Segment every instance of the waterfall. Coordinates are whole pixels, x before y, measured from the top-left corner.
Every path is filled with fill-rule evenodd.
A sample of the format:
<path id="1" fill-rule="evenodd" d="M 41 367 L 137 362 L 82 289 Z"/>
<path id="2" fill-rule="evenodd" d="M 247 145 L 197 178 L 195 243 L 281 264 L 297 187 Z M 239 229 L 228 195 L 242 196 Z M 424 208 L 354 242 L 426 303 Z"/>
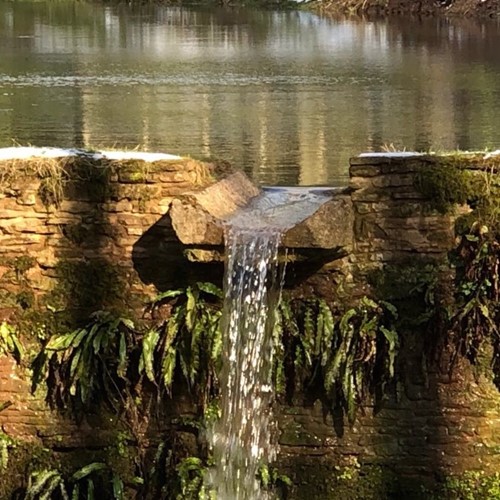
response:
<path id="1" fill-rule="evenodd" d="M 303 190 L 284 190 L 276 189 L 256 198 L 250 206 L 234 215 L 225 225 L 226 263 L 224 287 L 225 297 L 223 317 L 223 368 L 220 378 L 221 417 L 216 423 L 209 437 L 213 451 L 214 466 L 210 473 L 209 481 L 216 492 L 216 500 L 264 500 L 269 497 L 260 487 L 256 476 L 260 465 L 272 463 L 276 459 L 277 447 L 273 438 L 272 397 L 272 373 L 273 353 L 272 330 L 281 287 L 281 280 L 278 271 L 278 250 L 283 232 L 315 212 L 328 198 L 322 192 Z"/>
<path id="2" fill-rule="evenodd" d="M 280 232 L 271 230 L 256 233 L 237 227 L 231 227 L 226 229 L 226 243 L 228 260 L 225 283 L 224 347 L 225 363 L 220 377 L 221 389 L 221 418 L 217 424 L 218 442 L 214 443 L 214 461 L 216 465 L 214 481 L 218 500 L 250 500 L 262 497 L 256 477 L 259 464 L 275 460 L 276 449 L 271 442 L 271 395 L 272 340 L 271 336 L 273 311 L 276 304 L 276 266 Z"/>

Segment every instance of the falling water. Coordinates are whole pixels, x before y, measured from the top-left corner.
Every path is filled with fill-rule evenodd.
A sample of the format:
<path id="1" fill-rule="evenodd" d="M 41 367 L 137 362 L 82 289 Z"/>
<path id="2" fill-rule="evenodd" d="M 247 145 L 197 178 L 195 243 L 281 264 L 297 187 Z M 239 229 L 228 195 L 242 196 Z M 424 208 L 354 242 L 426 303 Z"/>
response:
<path id="1" fill-rule="evenodd" d="M 278 304 L 281 280 L 278 271 L 278 249 L 283 232 L 314 213 L 329 197 L 321 191 L 275 189 L 257 198 L 251 205 L 228 220 L 225 227 L 226 257 L 224 318 L 223 324 L 224 346 L 223 370 L 220 377 L 221 397 L 221 418 L 215 425 L 211 437 L 215 467 L 211 472 L 210 481 L 216 492 L 217 500 L 264 500 L 269 497 L 260 488 L 256 476 L 260 465 L 273 462 L 278 449 L 273 439 L 272 396 L 271 372 L 273 357 L 272 332 L 275 308 Z"/>

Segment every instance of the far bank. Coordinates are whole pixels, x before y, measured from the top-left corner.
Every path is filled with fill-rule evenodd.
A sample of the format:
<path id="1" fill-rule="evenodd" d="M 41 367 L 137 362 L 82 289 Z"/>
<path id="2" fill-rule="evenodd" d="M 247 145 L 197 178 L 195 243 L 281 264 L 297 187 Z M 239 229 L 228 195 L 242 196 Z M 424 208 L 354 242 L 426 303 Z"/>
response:
<path id="1" fill-rule="evenodd" d="M 496 0 L 422 0 L 418 1 L 408 0 L 321 0 L 312 4 L 314 8 L 323 13 L 339 15 L 357 15 L 361 16 L 372 15 L 376 16 L 385 15 L 408 15 L 431 16 L 469 17 L 484 18 L 497 18 L 500 14 L 500 2 Z"/>

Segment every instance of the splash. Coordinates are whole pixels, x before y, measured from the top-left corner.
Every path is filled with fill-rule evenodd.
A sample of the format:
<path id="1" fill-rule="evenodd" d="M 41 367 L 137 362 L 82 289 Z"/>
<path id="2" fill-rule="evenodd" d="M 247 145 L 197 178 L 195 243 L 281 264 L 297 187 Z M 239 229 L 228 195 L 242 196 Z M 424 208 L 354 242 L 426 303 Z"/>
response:
<path id="1" fill-rule="evenodd" d="M 278 450 L 274 434 L 272 379 L 273 348 L 272 335 L 275 308 L 278 304 L 281 288 L 281 282 L 278 263 L 278 251 L 282 234 L 289 228 L 311 215 L 329 198 L 328 194 L 317 190 L 291 189 L 274 189 L 255 199 L 250 206 L 234 215 L 225 225 L 226 261 L 225 280 L 223 368 L 220 378 L 221 396 L 221 419 L 215 424 L 211 437 L 211 441 L 215 466 L 211 472 L 209 480 L 216 493 L 217 500 L 267 500 L 268 494 L 260 489 L 257 477 L 259 466 L 274 462 Z"/>

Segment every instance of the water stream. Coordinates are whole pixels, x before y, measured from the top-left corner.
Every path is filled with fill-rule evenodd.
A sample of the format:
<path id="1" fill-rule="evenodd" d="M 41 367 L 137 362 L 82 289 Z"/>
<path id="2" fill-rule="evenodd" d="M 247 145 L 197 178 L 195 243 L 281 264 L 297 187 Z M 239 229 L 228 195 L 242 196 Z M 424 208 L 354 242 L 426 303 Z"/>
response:
<path id="1" fill-rule="evenodd" d="M 283 276 L 278 270 L 278 252 L 282 235 L 286 230 L 314 213 L 329 197 L 328 193 L 318 190 L 296 189 L 274 189 L 257 198 L 244 210 L 236 214 L 225 223 L 226 256 L 224 320 L 224 351 L 223 368 L 220 378 L 222 416 L 213 429 L 211 438 L 215 466 L 211 473 L 210 481 L 216 492 L 217 500 L 264 500 L 268 498 L 267 493 L 261 490 L 256 477 L 260 465 L 272 463 L 276 459 L 277 450 L 272 413 L 273 394 L 271 381 L 272 375 L 273 351 L 272 332 L 274 320 L 274 311 L 278 304 Z"/>

